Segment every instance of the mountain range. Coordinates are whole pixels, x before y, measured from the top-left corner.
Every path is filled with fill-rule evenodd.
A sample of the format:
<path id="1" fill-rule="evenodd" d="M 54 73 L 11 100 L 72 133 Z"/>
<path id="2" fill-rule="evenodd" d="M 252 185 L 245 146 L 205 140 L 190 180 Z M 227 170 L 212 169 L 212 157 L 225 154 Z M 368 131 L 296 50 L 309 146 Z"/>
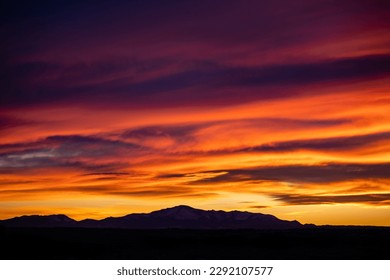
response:
<path id="1" fill-rule="evenodd" d="M 131 214 L 120 217 L 110 217 L 100 220 L 88 219 L 77 221 L 61 214 L 44 216 L 38 215 L 22 216 L 0 221 L 0 225 L 7 227 L 30 227 L 49 228 L 57 227 L 102 228 L 148 229 L 182 228 L 180 229 L 290 229 L 306 227 L 297 221 L 291 221 L 281 220 L 274 216 L 266 214 L 237 211 L 207 210 L 196 209 L 189 206 L 181 205 L 147 213 Z"/>

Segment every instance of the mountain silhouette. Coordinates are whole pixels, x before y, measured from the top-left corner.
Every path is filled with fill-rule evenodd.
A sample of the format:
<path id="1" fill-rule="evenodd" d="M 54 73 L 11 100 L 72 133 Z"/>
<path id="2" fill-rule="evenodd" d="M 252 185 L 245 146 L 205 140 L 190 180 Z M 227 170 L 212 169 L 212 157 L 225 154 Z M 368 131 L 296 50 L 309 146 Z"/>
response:
<path id="1" fill-rule="evenodd" d="M 0 220 L 0 224 L 5 226 L 12 227 L 72 227 L 77 226 L 78 222 L 62 214 L 56 215 L 49 215 L 45 216 L 41 215 L 33 215 L 17 217 L 1 221 Z"/>
<path id="2" fill-rule="evenodd" d="M 281 220 L 271 215 L 266 214 L 236 211 L 206 210 L 196 209 L 189 206 L 181 205 L 170 208 L 154 211 L 150 213 L 131 214 L 121 217 L 109 217 L 101 220 L 87 219 L 80 221 L 76 221 L 64 215 L 57 215 L 41 216 L 37 215 L 16 217 L 11 219 L 0 221 L 0 224 L 9 227 L 71 227 L 94 228 L 115 228 L 138 229 L 158 229 L 171 228 L 194 229 L 291 229 L 305 227 L 297 221 L 291 221 Z"/>

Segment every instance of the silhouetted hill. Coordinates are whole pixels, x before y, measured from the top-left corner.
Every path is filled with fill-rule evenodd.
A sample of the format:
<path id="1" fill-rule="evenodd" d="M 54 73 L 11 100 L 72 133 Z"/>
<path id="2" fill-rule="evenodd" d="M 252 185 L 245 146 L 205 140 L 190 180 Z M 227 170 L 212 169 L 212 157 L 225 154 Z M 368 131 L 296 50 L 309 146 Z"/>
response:
<path id="1" fill-rule="evenodd" d="M 95 228 L 115 228 L 138 229 L 159 229 L 170 228 L 193 229 L 291 229 L 305 227 L 297 221 L 289 221 L 281 220 L 271 215 L 237 211 L 225 212 L 227 211 L 205 210 L 196 209 L 188 206 L 181 205 L 174 207 L 160 210 L 145 214 L 131 214 L 121 217 L 111 217 L 100 220 L 86 219 L 78 222 L 64 215 L 36 216 L 23 216 L 1 221 L 0 223 L 8 227 L 72 227 Z"/>
<path id="2" fill-rule="evenodd" d="M 46 216 L 40 215 L 34 215 L 17 217 L 1 221 L 0 222 L 1 225 L 9 227 L 73 227 L 77 226 L 78 222 L 66 216 L 66 215 L 59 214 L 57 215 L 50 215 Z"/>
<path id="3" fill-rule="evenodd" d="M 273 216 L 256 213 L 233 211 L 200 210 L 186 206 L 178 206 L 142 214 L 132 214 L 116 218 L 112 217 L 99 220 L 88 219 L 78 222 L 64 215 L 34 216 L 24 216 L 0 221 L 0 240 L 3 245 L 0 251 L 0 259 L 283 259 L 389 259 L 390 227 L 323 226 L 303 225 L 296 221 L 283 221 Z"/>

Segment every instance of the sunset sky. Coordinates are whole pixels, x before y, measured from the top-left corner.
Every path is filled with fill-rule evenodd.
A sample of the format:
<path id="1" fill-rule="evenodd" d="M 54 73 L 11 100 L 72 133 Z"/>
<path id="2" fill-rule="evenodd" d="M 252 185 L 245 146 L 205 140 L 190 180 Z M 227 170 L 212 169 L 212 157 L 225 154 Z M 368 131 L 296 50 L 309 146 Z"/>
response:
<path id="1" fill-rule="evenodd" d="M 363 0 L 243 1 L 195 1 L 135 0 L 126 1 L 3 1 L 0 10 L 0 73 L 0 219 L 23 215 L 62 213 L 76 219 L 99 218 L 151 211 L 183 204 L 202 209 L 235 210 L 268 213 L 283 219 L 319 224 L 390 225 L 390 1 Z"/>

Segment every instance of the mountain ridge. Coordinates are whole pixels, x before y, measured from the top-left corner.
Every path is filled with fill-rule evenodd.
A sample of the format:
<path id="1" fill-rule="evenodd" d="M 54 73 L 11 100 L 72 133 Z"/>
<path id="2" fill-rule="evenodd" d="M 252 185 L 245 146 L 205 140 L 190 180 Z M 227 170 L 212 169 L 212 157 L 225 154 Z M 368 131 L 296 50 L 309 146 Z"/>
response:
<path id="1" fill-rule="evenodd" d="M 181 205 L 149 212 L 151 213 L 134 213 L 119 217 L 108 217 L 100 220 L 88 219 L 77 221 L 63 214 L 45 215 L 25 215 L 4 220 L 0 220 L 0 225 L 8 227 L 70 227 L 93 228 L 114 228 L 137 229 L 157 229 L 172 228 L 195 229 L 290 229 L 308 227 L 295 220 L 291 221 L 282 220 L 270 214 L 255 213 L 244 211 L 203 210 L 184 205 Z"/>

